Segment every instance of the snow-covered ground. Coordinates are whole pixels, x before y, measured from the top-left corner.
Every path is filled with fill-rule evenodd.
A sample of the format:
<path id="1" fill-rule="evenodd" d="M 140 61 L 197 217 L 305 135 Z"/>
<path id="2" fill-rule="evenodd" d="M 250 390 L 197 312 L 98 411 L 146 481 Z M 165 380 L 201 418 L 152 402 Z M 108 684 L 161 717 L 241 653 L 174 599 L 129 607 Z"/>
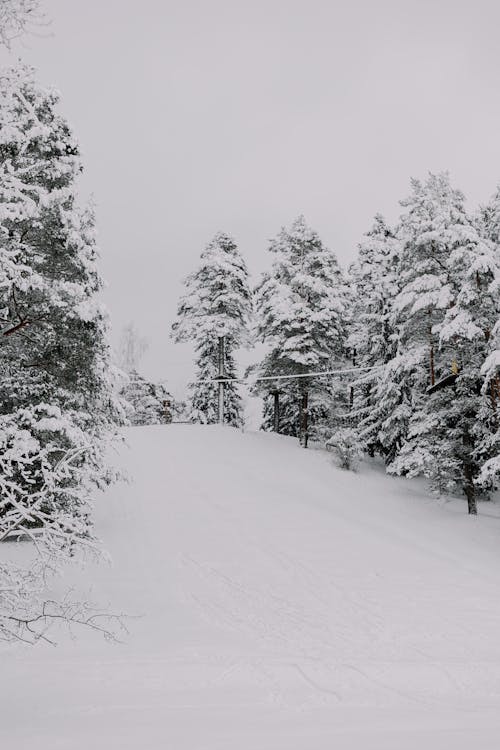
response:
<path id="1" fill-rule="evenodd" d="M 419 484 L 391 479 L 368 467 L 356 475 L 334 468 L 328 455 L 320 451 L 302 451 L 292 439 L 222 428 L 175 425 L 128 430 L 123 459 L 135 482 L 115 486 L 98 503 L 98 531 L 114 562 L 68 573 L 65 583 L 90 593 L 90 598 L 132 615 L 129 636 L 119 645 L 86 634 L 73 642 L 59 634 L 60 645 L 3 649 L 0 685 L 0 748 L 7 750 L 273 750 L 496 750 L 500 743 L 500 520 L 493 506 L 483 506 L 479 518 L 468 518 L 463 502 L 440 503 L 427 497 Z"/>

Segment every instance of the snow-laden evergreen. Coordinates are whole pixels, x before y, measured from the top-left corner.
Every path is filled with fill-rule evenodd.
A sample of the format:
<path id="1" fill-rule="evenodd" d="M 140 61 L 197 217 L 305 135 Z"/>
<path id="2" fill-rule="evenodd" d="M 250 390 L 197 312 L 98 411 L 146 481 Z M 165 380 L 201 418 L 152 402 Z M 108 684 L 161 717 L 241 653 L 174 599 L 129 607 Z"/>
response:
<path id="1" fill-rule="evenodd" d="M 396 270 L 399 244 L 394 232 L 381 215 L 376 215 L 372 226 L 358 247 L 358 258 L 350 268 L 352 304 L 352 323 L 348 341 L 354 366 L 361 368 L 359 374 L 355 376 L 352 391 L 352 407 L 350 419 L 357 427 L 359 439 L 370 456 L 377 452 L 387 457 L 393 456 L 398 448 L 391 427 L 397 418 L 399 406 L 399 393 L 397 387 L 387 388 L 385 366 L 395 354 L 395 337 L 391 322 L 392 303 L 398 291 L 398 282 Z"/>
<path id="2" fill-rule="evenodd" d="M 390 324 L 397 334 L 397 352 L 385 367 L 384 379 L 389 395 L 397 394 L 398 404 L 388 421 L 393 428 L 392 439 L 399 448 L 389 467 L 390 472 L 412 476 L 422 474 L 429 478 L 434 489 L 440 492 L 461 489 L 468 495 L 470 512 L 475 513 L 475 481 L 480 467 L 475 455 L 481 435 L 481 413 L 480 370 L 485 358 L 488 337 L 496 316 L 496 304 L 490 296 L 490 286 L 495 274 L 495 260 L 489 244 L 482 239 L 474 221 L 466 213 L 463 193 L 452 188 L 447 174 L 432 175 L 424 182 L 412 180 L 412 195 L 402 203 L 406 210 L 400 219 L 397 279 L 400 289 L 393 302 Z M 455 388 L 438 386 L 441 379 L 458 373 Z"/>
<path id="3" fill-rule="evenodd" d="M 257 332 L 259 338 L 270 349 L 259 371 L 264 375 L 306 374 L 340 365 L 344 360 L 348 310 L 348 288 L 334 253 L 324 246 L 317 233 L 307 225 L 304 216 L 299 216 L 289 229 L 283 228 L 268 249 L 274 256 L 271 270 L 264 274 L 256 290 Z M 285 395 L 283 400 L 289 413 L 291 403 L 295 403 L 295 435 L 301 430 L 301 438 L 307 443 L 307 415 L 310 425 L 325 426 L 332 423 L 335 407 L 345 411 L 345 387 L 339 387 L 329 378 L 321 379 L 304 377 L 295 381 L 264 381 L 261 389 L 267 396 L 278 388 Z"/>
<path id="4" fill-rule="evenodd" d="M 218 417 L 217 400 L 217 384 L 209 382 L 219 374 L 219 340 L 223 339 L 224 355 L 224 373 L 227 378 L 236 378 L 235 352 L 238 348 L 248 344 L 252 301 L 248 278 L 248 270 L 235 242 L 229 235 L 221 232 L 216 234 L 201 254 L 201 262 L 198 270 L 187 277 L 185 294 L 180 301 L 176 320 L 172 327 L 174 339 L 178 342 L 194 342 L 196 353 L 196 379 L 189 385 L 189 415 L 193 421 L 210 424 L 216 422 Z M 238 387 L 232 382 L 224 383 L 224 406 L 226 423 L 235 426 L 241 426 L 243 422 L 243 409 Z"/>
<path id="5" fill-rule="evenodd" d="M 481 486 L 497 488 L 500 480 L 500 345 L 500 318 L 498 318 L 493 328 L 491 337 L 488 342 L 489 346 L 489 352 L 481 368 L 483 401 L 480 414 L 483 428 L 477 451 L 477 460 L 481 464 L 477 481 Z"/>
<path id="6" fill-rule="evenodd" d="M 354 297 L 349 345 L 354 349 L 357 366 L 373 368 L 359 375 L 353 384 L 351 421 L 365 450 L 382 454 L 391 473 L 426 476 L 435 492 L 465 492 L 471 514 L 476 512 L 476 496 L 493 488 L 500 470 L 497 407 L 499 392 L 498 370 L 499 262 L 499 192 L 476 218 L 467 213 L 463 194 L 452 187 L 447 173 L 430 175 L 424 183 L 413 179 L 411 196 L 401 203 L 405 209 L 396 231 L 390 230 L 380 216 L 360 246 L 358 259 L 351 269 Z"/>
<path id="7" fill-rule="evenodd" d="M 115 381 L 107 338 L 107 316 L 98 298 L 102 284 L 96 267 L 97 254 L 92 206 L 81 211 L 75 200 L 75 181 L 82 168 L 77 143 L 65 119 L 57 113 L 58 93 L 37 85 L 33 70 L 25 65 L 3 71 L 0 76 L 0 441 L 0 538 L 13 531 L 38 529 L 37 548 L 45 564 L 53 568 L 57 555 L 74 554 L 77 544 L 88 544 L 92 539 L 91 493 L 110 479 L 103 452 L 116 423 L 122 416 L 120 404 L 114 395 Z M 0 628 L 6 633 L 12 629 L 5 617 L 13 603 L 0 595 Z M 25 576 L 4 568 L 1 572 L 3 579 L 24 580 Z M 35 606 L 31 594 L 25 606 Z"/>
<path id="8" fill-rule="evenodd" d="M 500 476 L 500 424 L 498 411 L 500 407 L 500 221 L 500 187 L 497 188 L 489 203 L 480 210 L 477 223 L 487 245 L 488 251 L 484 259 L 476 259 L 468 274 L 468 286 L 472 288 L 462 304 L 472 305 L 480 314 L 479 326 L 482 333 L 478 335 L 481 355 L 486 349 L 486 356 L 481 366 L 480 373 L 482 380 L 482 396 L 480 415 L 482 430 L 477 439 L 476 459 L 481 466 L 477 482 L 481 487 L 497 486 Z M 475 373 L 480 362 L 476 346 L 475 348 Z"/>

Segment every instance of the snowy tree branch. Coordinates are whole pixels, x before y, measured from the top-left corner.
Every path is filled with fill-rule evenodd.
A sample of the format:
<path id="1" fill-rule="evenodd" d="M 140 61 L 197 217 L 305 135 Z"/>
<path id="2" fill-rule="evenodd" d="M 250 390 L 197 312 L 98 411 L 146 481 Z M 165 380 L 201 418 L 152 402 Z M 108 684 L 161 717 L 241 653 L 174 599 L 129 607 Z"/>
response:
<path id="1" fill-rule="evenodd" d="M 102 635 L 107 641 L 120 642 L 119 636 L 128 633 L 125 623 L 126 616 L 122 614 L 117 614 L 100 611 L 87 602 L 74 602 L 66 599 L 61 602 L 50 600 L 42 602 L 40 611 L 36 614 L 16 615 L 10 615 L 6 617 L 0 617 L 0 637 L 4 640 L 19 640 L 32 645 L 40 641 L 55 645 L 55 641 L 47 636 L 49 627 L 58 621 L 71 628 L 75 626 L 93 631 Z"/>
<path id="2" fill-rule="evenodd" d="M 41 4 L 40 0 L 0 0 L 0 43 L 9 49 L 11 45 L 12 41 L 26 33 L 33 32 L 33 30 L 42 26 L 47 25 L 47 19 L 41 8 Z"/>

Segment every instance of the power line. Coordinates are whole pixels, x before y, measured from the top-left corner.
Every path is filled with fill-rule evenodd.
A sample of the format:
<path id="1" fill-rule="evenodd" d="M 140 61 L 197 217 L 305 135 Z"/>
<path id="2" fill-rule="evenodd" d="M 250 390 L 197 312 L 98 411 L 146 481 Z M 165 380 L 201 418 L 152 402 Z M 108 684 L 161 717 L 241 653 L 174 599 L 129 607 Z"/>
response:
<path id="1" fill-rule="evenodd" d="M 254 382 L 261 381 L 271 381 L 285 379 L 293 379 L 315 377 L 326 375 L 341 375 L 346 373 L 365 372 L 379 369 L 383 366 L 371 366 L 319 371 L 306 373 L 283 375 L 261 376 L 255 378 L 251 377 L 233 378 L 218 378 L 199 380 L 198 383 L 216 383 L 243 382 L 250 381 Z"/>

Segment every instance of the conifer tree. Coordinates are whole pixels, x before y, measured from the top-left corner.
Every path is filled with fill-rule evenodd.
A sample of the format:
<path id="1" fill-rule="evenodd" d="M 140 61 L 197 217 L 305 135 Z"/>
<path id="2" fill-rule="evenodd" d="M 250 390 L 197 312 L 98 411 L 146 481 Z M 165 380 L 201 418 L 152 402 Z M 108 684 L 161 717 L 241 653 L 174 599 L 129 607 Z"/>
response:
<path id="1" fill-rule="evenodd" d="M 437 491 L 463 490 L 467 496 L 470 513 L 476 513 L 475 484 L 479 469 L 476 453 L 479 442 L 478 418 L 481 407 L 481 385 L 480 370 L 485 358 L 487 341 L 496 312 L 488 291 L 495 274 L 495 262 L 489 246 L 480 236 L 474 223 L 466 213 L 463 194 L 451 187 L 447 174 L 430 175 L 425 184 L 413 180 L 413 194 L 402 204 L 408 209 L 401 219 L 401 250 L 399 264 L 401 289 L 395 301 L 393 321 L 398 333 L 398 353 L 391 364 L 394 381 L 399 382 L 407 395 L 409 410 L 403 444 L 390 469 L 393 473 L 425 474 Z M 456 382 L 454 386 L 439 388 L 439 381 L 448 375 Z"/>
<path id="2" fill-rule="evenodd" d="M 333 420 L 332 410 L 335 402 L 345 402 L 345 388 L 336 392 L 336 385 L 329 379 L 315 379 L 307 377 L 308 373 L 337 366 L 343 360 L 347 328 L 347 286 L 334 254 L 325 247 L 316 232 L 308 227 L 302 215 L 288 229 L 283 228 L 268 249 L 275 255 L 271 271 L 264 274 L 256 291 L 257 327 L 258 336 L 270 348 L 262 371 L 272 370 L 273 375 L 293 374 L 305 376 L 295 381 L 278 381 L 289 402 L 299 397 L 296 407 L 300 426 L 301 441 L 306 445 L 310 425 L 325 426 Z M 270 394 L 278 386 L 271 381 L 264 389 Z M 341 409 L 345 410 L 345 403 L 341 403 Z"/>
<path id="3" fill-rule="evenodd" d="M 75 198 L 75 181 L 82 168 L 77 144 L 65 120 L 57 112 L 58 94 L 36 84 L 33 70 L 23 65 L 0 74 L 0 429 L 0 537 L 15 529 L 39 528 L 38 550 L 47 549 L 46 560 L 52 561 L 92 539 L 91 493 L 94 487 L 103 485 L 109 477 L 103 451 L 116 421 L 122 418 L 121 406 L 114 395 L 115 385 L 107 337 L 107 316 L 97 297 L 102 284 L 96 267 L 97 255 L 92 207 L 80 211 Z M 10 576 L 9 568 L 1 568 L 4 579 Z"/>
<path id="4" fill-rule="evenodd" d="M 482 236 L 492 242 L 494 246 L 500 246 L 500 185 L 498 185 L 493 195 L 488 203 L 480 207 L 477 218 L 477 225 Z"/>
<path id="5" fill-rule="evenodd" d="M 477 226 L 490 250 L 487 262 L 479 266 L 476 259 L 475 267 L 477 272 L 475 280 L 473 270 L 469 277 L 474 291 L 471 297 L 471 302 L 476 301 L 476 306 L 481 307 L 483 312 L 481 328 L 484 333 L 484 342 L 475 352 L 477 368 L 478 355 L 486 350 L 486 356 L 480 370 L 482 399 L 477 428 L 477 439 L 476 458 L 481 467 L 476 482 L 480 488 L 490 489 L 498 486 L 500 474 L 500 287 L 500 188 L 499 186 L 488 204 L 480 209 Z M 485 270 L 490 271 L 485 279 Z M 479 335 L 479 343 L 483 337 Z"/>
<path id="6" fill-rule="evenodd" d="M 352 353 L 353 363 L 361 369 L 352 390 L 352 406 L 350 418 L 357 430 L 359 439 L 365 450 L 371 455 L 377 452 L 388 458 L 393 457 L 397 449 L 387 428 L 387 420 L 393 420 L 399 406 L 397 388 L 387 389 L 385 367 L 395 354 L 395 337 L 391 322 L 392 303 L 398 291 L 396 268 L 399 244 L 394 232 L 386 223 L 382 215 L 376 215 L 372 226 L 359 246 L 357 261 L 350 267 L 352 302 L 352 323 L 348 343 Z"/>
<path id="7" fill-rule="evenodd" d="M 196 380 L 189 385 L 190 399 L 189 410 L 191 418 L 195 421 L 208 424 L 215 423 L 218 418 L 217 396 L 218 384 L 210 382 L 219 374 L 219 341 L 222 340 L 224 355 L 224 376 L 229 379 L 236 377 L 235 350 L 249 342 L 249 324 L 252 304 L 246 265 L 233 239 L 225 233 L 218 233 L 202 252 L 200 268 L 186 279 L 186 292 L 179 304 L 177 318 L 173 326 L 173 335 L 177 342 L 190 341 L 194 343 L 196 352 Z M 235 382 L 225 382 L 224 387 L 224 422 L 234 426 L 243 425 L 243 411 L 241 398 Z"/>
<path id="8" fill-rule="evenodd" d="M 499 412 L 500 406 L 500 317 L 493 328 L 489 344 L 490 351 L 481 368 L 482 384 L 481 392 L 483 396 L 482 407 L 479 414 L 481 421 L 481 432 L 476 453 L 476 457 L 480 468 L 476 481 L 479 486 L 488 489 L 497 489 L 500 478 L 500 416 Z"/>

